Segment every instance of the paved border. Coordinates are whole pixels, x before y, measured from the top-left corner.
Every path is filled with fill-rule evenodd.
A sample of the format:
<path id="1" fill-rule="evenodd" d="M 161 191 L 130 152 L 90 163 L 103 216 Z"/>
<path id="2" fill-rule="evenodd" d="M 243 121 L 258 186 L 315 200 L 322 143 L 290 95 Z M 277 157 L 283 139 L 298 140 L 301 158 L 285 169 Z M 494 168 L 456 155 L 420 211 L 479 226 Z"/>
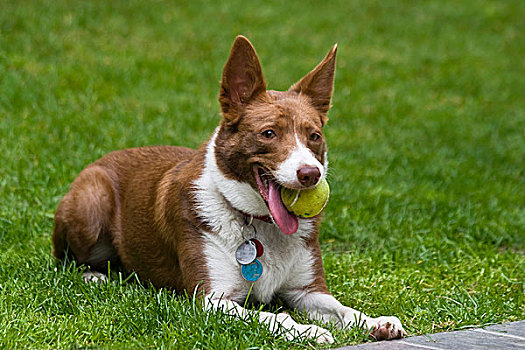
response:
<path id="1" fill-rule="evenodd" d="M 377 342 L 339 348 L 339 350 L 359 350 L 363 349 L 368 350 L 372 349 L 385 350 L 419 350 L 423 349 L 436 350 L 460 350 L 467 349 L 480 350 L 507 349 L 511 350 L 520 349 L 525 349 L 525 320 L 510 323 L 466 330 L 440 333 L 406 338 L 398 340 Z"/>

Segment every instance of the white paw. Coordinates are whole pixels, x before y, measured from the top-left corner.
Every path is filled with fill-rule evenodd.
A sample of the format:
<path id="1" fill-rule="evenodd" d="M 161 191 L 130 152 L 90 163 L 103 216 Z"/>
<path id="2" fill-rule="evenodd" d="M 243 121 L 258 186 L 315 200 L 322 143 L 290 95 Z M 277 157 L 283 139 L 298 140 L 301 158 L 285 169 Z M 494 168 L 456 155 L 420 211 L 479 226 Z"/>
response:
<path id="1" fill-rule="evenodd" d="M 287 335 L 288 340 L 292 340 L 298 338 L 315 339 L 316 342 L 320 344 L 323 343 L 333 343 L 334 341 L 332 334 L 327 330 L 323 328 L 319 327 L 315 325 L 308 325 L 296 324 L 293 328 L 288 330 Z"/>
<path id="2" fill-rule="evenodd" d="M 401 338 L 407 335 L 400 321 L 397 317 L 391 316 L 383 316 L 371 319 L 367 322 L 367 326 L 371 329 L 371 336 L 378 340 L 385 340 L 392 339 Z"/>
<path id="3" fill-rule="evenodd" d="M 89 271 L 82 273 L 82 277 L 86 283 L 99 283 L 106 282 L 108 281 L 108 277 L 104 274 L 98 272 L 94 272 Z"/>

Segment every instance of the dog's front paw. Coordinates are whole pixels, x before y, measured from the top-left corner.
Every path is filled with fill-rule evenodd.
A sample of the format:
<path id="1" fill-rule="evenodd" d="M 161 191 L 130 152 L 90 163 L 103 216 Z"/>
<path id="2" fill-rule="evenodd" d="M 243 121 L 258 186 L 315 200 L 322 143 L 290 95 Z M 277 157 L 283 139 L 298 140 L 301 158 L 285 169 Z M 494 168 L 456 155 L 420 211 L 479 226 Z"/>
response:
<path id="1" fill-rule="evenodd" d="M 370 335 L 377 340 L 385 340 L 392 339 L 401 338 L 407 335 L 400 321 L 397 317 L 391 316 L 382 316 L 371 320 L 373 321 L 370 325 L 372 330 Z"/>
<path id="2" fill-rule="evenodd" d="M 316 342 L 320 344 L 323 343 L 333 343 L 334 341 L 332 334 L 327 330 L 323 328 L 319 327 L 315 325 L 308 325 L 296 324 L 293 329 L 288 332 L 288 339 L 291 340 L 295 338 L 300 338 L 315 339 Z"/>

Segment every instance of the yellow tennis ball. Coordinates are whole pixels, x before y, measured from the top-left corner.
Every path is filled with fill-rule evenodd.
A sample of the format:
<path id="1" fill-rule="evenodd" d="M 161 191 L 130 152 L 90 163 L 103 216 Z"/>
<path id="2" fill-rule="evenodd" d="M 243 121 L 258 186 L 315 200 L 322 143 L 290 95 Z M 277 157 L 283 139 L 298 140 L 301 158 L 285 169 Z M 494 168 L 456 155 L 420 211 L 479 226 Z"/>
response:
<path id="1" fill-rule="evenodd" d="M 299 217 L 308 218 L 318 215 L 323 209 L 328 201 L 329 197 L 329 186 L 327 181 L 324 178 L 315 188 L 302 190 L 289 189 L 284 187 L 281 188 L 281 198 L 283 203 L 287 210 Z"/>

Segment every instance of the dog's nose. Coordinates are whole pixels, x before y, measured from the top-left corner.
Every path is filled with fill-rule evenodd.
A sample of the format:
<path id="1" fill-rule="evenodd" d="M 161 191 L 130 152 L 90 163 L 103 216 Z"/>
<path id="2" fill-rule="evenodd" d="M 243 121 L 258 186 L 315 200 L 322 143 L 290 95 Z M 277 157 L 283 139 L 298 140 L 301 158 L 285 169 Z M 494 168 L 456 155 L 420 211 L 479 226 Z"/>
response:
<path id="1" fill-rule="evenodd" d="M 318 181 L 321 175 L 320 171 L 317 167 L 311 166 L 301 166 L 297 171 L 297 177 L 299 181 L 302 185 L 307 187 L 315 185 Z"/>

